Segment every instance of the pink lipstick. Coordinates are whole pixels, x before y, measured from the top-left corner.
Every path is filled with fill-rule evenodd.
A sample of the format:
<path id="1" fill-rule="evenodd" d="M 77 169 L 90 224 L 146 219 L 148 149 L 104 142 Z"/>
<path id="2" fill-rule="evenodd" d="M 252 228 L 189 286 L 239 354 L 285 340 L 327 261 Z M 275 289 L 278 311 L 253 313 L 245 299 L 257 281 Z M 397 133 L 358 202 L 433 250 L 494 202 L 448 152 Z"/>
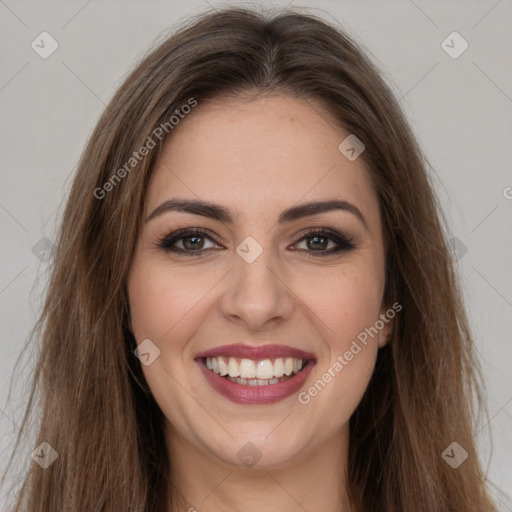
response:
<path id="1" fill-rule="evenodd" d="M 235 403 L 249 405 L 263 405 L 275 403 L 292 395 L 300 389 L 311 372 L 316 362 L 314 354 L 288 346 L 275 344 L 254 346 L 255 345 L 234 344 L 217 347 L 197 354 L 195 359 L 212 388 L 220 394 Z"/>

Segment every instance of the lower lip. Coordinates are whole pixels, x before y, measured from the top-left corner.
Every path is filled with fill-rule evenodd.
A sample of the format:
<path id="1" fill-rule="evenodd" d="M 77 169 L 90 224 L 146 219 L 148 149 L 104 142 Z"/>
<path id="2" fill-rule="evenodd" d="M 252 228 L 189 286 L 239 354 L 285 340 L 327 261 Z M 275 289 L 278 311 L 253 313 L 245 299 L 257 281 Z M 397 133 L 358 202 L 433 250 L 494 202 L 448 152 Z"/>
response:
<path id="1" fill-rule="evenodd" d="M 291 378 L 279 383 L 260 386 L 252 386 L 235 383 L 224 377 L 222 377 L 206 367 L 204 359 L 198 359 L 197 361 L 206 378 L 212 387 L 220 394 L 232 401 L 238 404 L 256 405 L 276 403 L 288 397 L 299 390 L 306 380 L 315 364 L 315 360 L 309 360 L 303 370 Z"/>

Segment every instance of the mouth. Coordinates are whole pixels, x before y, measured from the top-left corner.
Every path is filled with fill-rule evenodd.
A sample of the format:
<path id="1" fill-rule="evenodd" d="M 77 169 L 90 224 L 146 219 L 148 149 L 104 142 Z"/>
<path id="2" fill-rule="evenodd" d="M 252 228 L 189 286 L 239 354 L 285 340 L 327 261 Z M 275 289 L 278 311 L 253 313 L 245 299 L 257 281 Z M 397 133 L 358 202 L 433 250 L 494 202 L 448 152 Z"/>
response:
<path id="1" fill-rule="evenodd" d="M 281 358 L 258 360 L 236 358 L 219 356 L 221 357 L 208 357 L 204 358 L 204 363 L 208 369 L 212 371 L 216 374 L 238 384 L 251 386 L 262 385 L 274 385 L 292 378 L 303 370 L 307 361 L 297 358 Z"/>
<path id="2" fill-rule="evenodd" d="M 205 355 L 200 355 L 195 359 L 212 388 L 223 396 L 236 403 L 251 405 L 275 403 L 288 397 L 298 390 L 304 383 L 316 363 L 316 359 L 310 355 L 298 350 L 288 349 L 286 356 L 276 356 L 277 348 L 267 346 L 265 353 L 274 355 L 274 357 L 257 358 L 241 357 L 235 357 L 241 353 L 235 346 L 230 346 L 229 355 L 225 353 L 218 353 L 222 347 Z M 254 350 L 243 346 L 243 352 L 257 352 L 261 353 L 264 347 L 259 347 Z M 294 352 L 295 357 L 290 356 L 290 352 Z"/>

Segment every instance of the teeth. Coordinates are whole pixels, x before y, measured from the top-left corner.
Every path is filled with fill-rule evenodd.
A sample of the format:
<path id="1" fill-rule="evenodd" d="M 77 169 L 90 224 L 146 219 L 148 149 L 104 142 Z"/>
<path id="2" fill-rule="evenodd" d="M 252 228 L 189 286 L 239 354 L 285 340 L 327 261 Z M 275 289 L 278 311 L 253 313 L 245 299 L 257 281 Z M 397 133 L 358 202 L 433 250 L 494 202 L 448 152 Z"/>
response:
<path id="1" fill-rule="evenodd" d="M 267 380 L 256 379 L 234 378 L 228 377 L 228 379 L 239 384 L 246 385 L 263 385 L 276 384 L 280 382 L 280 379 L 276 378 L 272 378 Z"/>
<path id="2" fill-rule="evenodd" d="M 228 367 L 228 373 L 230 377 L 239 377 L 240 375 L 240 368 L 235 359 L 230 357 Z"/>
<path id="3" fill-rule="evenodd" d="M 256 377 L 259 379 L 271 379 L 274 375 L 274 370 L 271 361 L 267 359 L 262 361 L 258 361 L 256 368 Z"/>
<path id="4" fill-rule="evenodd" d="M 290 358 L 287 358 L 284 363 L 284 371 L 285 375 L 290 376 L 293 371 L 295 365 L 294 364 L 294 360 Z"/>
<path id="5" fill-rule="evenodd" d="M 269 383 L 277 383 L 279 378 L 285 376 L 289 376 L 302 370 L 304 362 L 302 359 L 294 358 L 276 358 L 273 363 L 268 359 L 256 361 L 248 359 L 241 359 L 239 363 L 236 358 L 212 357 L 206 357 L 206 367 L 219 375 L 229 377 L 234 381 L 242 384 L 251 385 L 263 385 Z"/>
<path id="6" fill-rule="evenodd" d="M 223 376 L 227 375 L 229 371 L 228 367 L 222 358 L 217 358 L 218 360 L 218 364 L 219 372 L 215 372 Z"/>
<path id="7" fill-rule="evenodd" d="M 281 377 L 283 376 L 285 371 L 283 359 L 279 358 L 275 360 L 274 367 L 274 376 L 277 377 Z"/>
<path id="8" fill-rule="evenodd" d="M 247 379 L 255 378 L 256 376 L 256 367 L 254 361 L 247 359 L 242 359 L 240 365 L 240 377 Z"/>

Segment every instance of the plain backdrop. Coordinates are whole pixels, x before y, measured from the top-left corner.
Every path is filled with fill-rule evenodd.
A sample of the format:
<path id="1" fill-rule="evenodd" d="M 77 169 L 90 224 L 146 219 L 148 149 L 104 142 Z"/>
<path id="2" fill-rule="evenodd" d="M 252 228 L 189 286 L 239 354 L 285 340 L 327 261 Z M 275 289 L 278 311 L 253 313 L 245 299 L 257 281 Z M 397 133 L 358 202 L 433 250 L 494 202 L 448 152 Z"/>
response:
<path id="1" fill-rule="evenodd" d="M 490 489 L 502 511 L 512 511 L 512 343 L 512 238 L 512 73 L 510 56 L 512 48 L 512 0 L 458 1 L 432 1 L 420 0 L 378 1 L 319 0 L 302 3 L 259 2 L 271 6 L 298 5 L 344 29 L 364 47 L 398 97 L 431 164 L 437 191 L 450 224 L 454 254 L 463 282 L 468 310 L 487 387 L 489 417 L 480 421 L 476 437 L 484 465 L 498 489 Z M 81 152 L 101 112 L 124 77 L 156 38 L 189 15 L 209 9 L 206 1 L 115 1 L 111 0 L 49 1 L 0 0 L 0 139 L 1 143 L 0 230 L 2 245 L 0 272 L 0 462 L 2 470 L 22 417 L 22 387 L 15 388 L 8 402 L 8 394 L 14 365 L 38 313 L 62 205 Z M 31 46 L 42 38 L 59 47 L 46 59 Z M 18 368 L 15 375 L 30 374 L 30 367 Z M 56 43 L 39 35 L 46 31 Z M 0 499 L 10 491 L 0 488 Z M 210 0 L 213 7 L 226 5 Z"/>

